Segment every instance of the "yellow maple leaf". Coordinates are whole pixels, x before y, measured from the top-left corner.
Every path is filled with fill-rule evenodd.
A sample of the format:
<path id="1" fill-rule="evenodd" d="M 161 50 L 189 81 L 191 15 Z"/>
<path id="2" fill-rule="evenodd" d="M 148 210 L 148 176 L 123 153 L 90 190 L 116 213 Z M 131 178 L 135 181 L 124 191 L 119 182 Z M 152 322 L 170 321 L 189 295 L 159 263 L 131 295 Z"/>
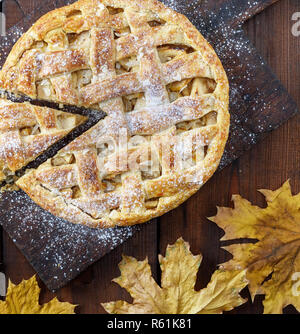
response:
<path id="1" fill-rule="evenodd" d="M 40 290 L 35 276 L 34 276 L 28 280 L 23 280 L 19 285 L 15 285 L 9 281 L 7 293 L 5 301 L 0 301 L 0 314 L 75 314 L 74 310 L 76 306 L 71 304 L 67 302 L 59 302 L 57 298 L 52 299 L 50 302 L 39 306 L 39 298 Z"/>
<path id="2" fill-rule="evenodd" d="M 194 290 L 196 280 L 197 272 L 202 260 L 202 255 L 195 256 L 191 253 L 189 244 L 180 237 L 174 245 L 168 245 L 165 258 L 159 255 L 159 260 L 162 272 L 161 281 L 161 288 L 155 281 L 152 276 L 150 267 L 146 258 L 144 261 L 137 261 L 134 257 L 125 256 L 119 265 L 121 276 L 113 280 L 128 291 L 134 299 L 132 304 L 122 300 L 101 304 L 108 313 L 121 314 L 181 314 L 220 313 L 231 310 L 247 301 L 238 294 L 248 283 L 245 277 L 245 271 L 238 270 L 232 271 L 217 270 L 213 275 L 210 282 L 206 288 L 198 292 Z"/>
<path id="3" fill-rule="evenodd" d="M 241 269 L 247 269 L 247 277 L 249 281 L 249 289 L 253 300 L 256 294 L 265 294 L 264 307 L 264 313 L 282 313 L 284 307 L 290 304 L 294 305 L 296 309 L 300 312 L 300 292 L 298 288 L 299 284 L 295 280 L 300 274 L 300 194 L 292 196 L 289 180 L 282 187 L 275 191 L 267 190 L 259 190 L 265 196 L 267 203 L 267 208 L 261 208 L 253 205 L 245 199 L 238 195 L 233 196 L 234 208 L 219 208 L 216 216 L 209 219 L 225 230 L 225 234 L 222 240 L 229 240 L 247 238 L 256 240 L 252 242 L 233 244 L 224 248 L 233 254 L 233 259 L 221 266 L 226 270 Z"/>

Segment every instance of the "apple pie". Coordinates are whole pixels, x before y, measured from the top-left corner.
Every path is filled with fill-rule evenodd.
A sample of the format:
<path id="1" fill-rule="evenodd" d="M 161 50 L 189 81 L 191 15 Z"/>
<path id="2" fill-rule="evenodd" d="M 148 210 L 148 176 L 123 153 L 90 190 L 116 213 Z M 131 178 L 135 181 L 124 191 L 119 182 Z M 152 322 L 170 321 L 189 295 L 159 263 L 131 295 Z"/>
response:
<path id="1" fill-rule="evenodd" d="M 62 149 L 52 158 L 18 180 L 17 184 L 39 205 L 53 214 L 73 223 L 103 228 L 141 223 L 163 214 L 179 205 L 197 191 L 214 173 L 222 156 L 228 135 L 230 117 L 228 112 L 229 88 L 227 77 L 219 59 L 209 44 L 186 17 L 166 7 L 156 0 L 80 0 L 75 3 L 48 13 L 39 20 L 21 37 L 12 50 L 0 74 L 0 87 L 4 90 L 28 96 L 32 98 L 105 111 L 106 117 Z"/>

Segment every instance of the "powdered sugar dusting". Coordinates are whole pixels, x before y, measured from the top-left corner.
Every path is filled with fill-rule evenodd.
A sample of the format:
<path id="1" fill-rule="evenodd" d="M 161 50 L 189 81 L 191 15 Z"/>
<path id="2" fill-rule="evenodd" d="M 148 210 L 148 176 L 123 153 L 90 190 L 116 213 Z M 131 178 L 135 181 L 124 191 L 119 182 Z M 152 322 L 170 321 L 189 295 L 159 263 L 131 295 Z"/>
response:
<path id="1" fill-rule="evenodd" d="M 184 14 L 186 13 L 190 13 L 196 10 L 198 10 L 200 5 L 203 0 L 191 0 L 187 1 L 169 0 L 162 0 L 163 3 L 170 8 L 180 13 Z"/>
<path id="2" fill-rule="evenodd" d="M 3 64 L 9 53 L 11 48 L 17 41 L 22 35 L 24 33 L 24 29 L 21 27 L 17 26 L 9 30 L 5 36 L 1 37 L 0 43 L 1 47 L 0 60 L 0 64 Z"/>

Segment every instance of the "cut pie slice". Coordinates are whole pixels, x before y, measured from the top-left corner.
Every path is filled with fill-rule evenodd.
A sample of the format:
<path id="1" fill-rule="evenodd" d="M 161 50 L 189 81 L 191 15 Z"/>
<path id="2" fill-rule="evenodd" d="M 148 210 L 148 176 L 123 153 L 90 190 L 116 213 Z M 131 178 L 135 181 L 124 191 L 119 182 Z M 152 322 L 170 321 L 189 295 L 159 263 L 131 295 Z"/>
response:
<path id="1" fill-rule="evenodd" d="M 0 98 L 0 181 L 4 180 L 36 158 L 43 152 L 56 142 L 61 139 L 77 126 L 85 120 L 85 117 L 64 112 L 44 107 L 35 106 L 28 103 L 14 103 Z"/>
<path id="2" fill-rule="evenodd" d="M 18 180 L 18 185 L 37 203 L 54 214 L 74 223 L 86 224 L 93 227 L 108 227 L 141 223 L 158 216 L 176 207 L 198 190 L 215 172 L 224 150 L 229 130 L 229 86 L 225 71 L 213 49 L 187 18 L 177 13 L 155 0 L 81 0 L 73 4 L 53 11 L 42 17 L 15 45 L 0 74 L 0 86 L 4 89 L 39 99 L 103 110 L 107 114 L 106 118 L 61 150 L 56 156 Z"/>

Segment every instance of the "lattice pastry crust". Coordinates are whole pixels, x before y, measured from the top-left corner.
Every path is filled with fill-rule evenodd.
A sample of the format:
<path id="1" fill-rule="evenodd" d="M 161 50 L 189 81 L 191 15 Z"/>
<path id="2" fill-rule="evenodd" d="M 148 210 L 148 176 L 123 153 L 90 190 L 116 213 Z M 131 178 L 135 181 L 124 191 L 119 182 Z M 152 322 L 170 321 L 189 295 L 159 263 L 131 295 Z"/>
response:
<path id="1" fill-rule="evenodd" d="M 44 107 L 35 106 L 28 103 L 14 103 L 4 99 L 0 99 L 0 182 L 13 176 L 15 172 L 28 164 L 35 159 L 52 145 L 64 137 L 77 126 L 85 120 L 85 116 L 76 115 Z"/>
<path id="2" fill-rule="evenodd" d="M 211 176 L 218 166 L 228 135 L 229 124 L 228 97 L 229 86 L 225 72 L 220 61 L 211 47 L 188 19 L 154 0 L 81 0 L 73 4 L 46 14 L 17 42 L 0 74 L 1 88 L 39 99 L 103 110 L 108 116 L 64 148 L 36 170 L 31 171 L 18 181 L 18 185 L 37 203 L 54 214 L 74 223 L 86 224 L 93 227 L 108 227 L 141 223 L 158 216 L 176 207 L 198 190 Z"/>

